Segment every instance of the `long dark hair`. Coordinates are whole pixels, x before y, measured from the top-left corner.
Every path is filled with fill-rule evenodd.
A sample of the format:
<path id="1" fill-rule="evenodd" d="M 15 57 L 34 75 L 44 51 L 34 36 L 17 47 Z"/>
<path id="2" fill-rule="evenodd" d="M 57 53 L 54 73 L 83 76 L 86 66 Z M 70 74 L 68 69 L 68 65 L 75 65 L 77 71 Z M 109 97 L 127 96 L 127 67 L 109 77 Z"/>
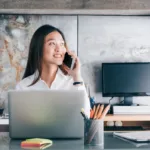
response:
<path id="1" fill-rule="evenodd" d="M 31 85 L 28 86 L 30 86 L 34 84 L 39 80 L 42 72 L 42 68 L 41 63 L 42 65 L 43 52 L 44 40 L 47 35 L 52 32 L 56 31 L 60 33 L 65 43 L 66 48 L 67 47 L 66 42 L 64 35 L 61 30 L 53 26 L 49 25 L 44 25 L 42 26 L 36 30 L 32 37 L 29 48 L 28 60 L 27 63 L 24 75 L 23 74 L 23 79 L 35 73 L 36 71 L 36 69 L 39 73 L 38 75 L 31 84 Z"/>

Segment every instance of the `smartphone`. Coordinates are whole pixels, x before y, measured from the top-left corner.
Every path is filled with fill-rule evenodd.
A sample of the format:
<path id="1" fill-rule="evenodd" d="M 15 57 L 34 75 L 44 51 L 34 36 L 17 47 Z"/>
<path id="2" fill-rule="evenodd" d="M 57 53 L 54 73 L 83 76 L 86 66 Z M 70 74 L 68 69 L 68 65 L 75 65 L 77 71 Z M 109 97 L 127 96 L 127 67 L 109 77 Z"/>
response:
<path id="1" fill-rule="evenodd" d="M 75 58 L 74 60 L 66 51 L 63 63 L 72 70 L 74 66 L 75 62 Z"/>

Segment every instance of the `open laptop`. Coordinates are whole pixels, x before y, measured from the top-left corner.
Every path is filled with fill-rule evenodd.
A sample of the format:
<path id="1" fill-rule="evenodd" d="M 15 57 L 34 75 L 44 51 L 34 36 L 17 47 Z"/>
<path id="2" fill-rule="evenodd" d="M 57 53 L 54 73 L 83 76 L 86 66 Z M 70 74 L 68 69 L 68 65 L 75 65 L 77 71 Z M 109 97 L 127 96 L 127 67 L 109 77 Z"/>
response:
<path id="1" fill-rule="evenodd" d="M 10 138 L 32 138 L 36 137 L 47 138 L 82 138 L 84 134 L 83 135 L 84 127 L 84 122 L 83 118 L 80 113 L 81 109 L 85 107 L 86 103 L 86 96 L 83 90 L 76 91 L 66 90 L 53 90 L 31 91 L 25 90 L 27 91 L 8 91 L 8 106 L 10 119 L 9 122 L 9 132 Z"/>

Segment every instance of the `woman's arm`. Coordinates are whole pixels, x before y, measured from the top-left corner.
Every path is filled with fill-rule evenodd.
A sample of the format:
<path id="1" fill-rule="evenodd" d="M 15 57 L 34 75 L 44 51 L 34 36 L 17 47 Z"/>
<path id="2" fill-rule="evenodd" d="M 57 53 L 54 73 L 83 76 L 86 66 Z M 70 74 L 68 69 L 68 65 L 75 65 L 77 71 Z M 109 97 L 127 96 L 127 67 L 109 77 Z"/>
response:
<path id="1" fill-rule="evenodd" d="M 76 90 L 83 90 L 85 95 L 85 99 L 86 97 L 85 102 L 86 100 L 85 104 L 84 109 L 86 113 L 88 116 L 89 118 L 90 116 L 90 108 L 91 110 L 90 105 L 90 99 L 89 99 L 87 91 L 84 83 L 82 77 L 80 81 L 83 83 L 81 84 L 79 84 L 73 85 L 74 81 L 73 79 L 72 82 L 71 89 Z M 79 80 L 78 79 L 78 81 L 79 81 Z"/>

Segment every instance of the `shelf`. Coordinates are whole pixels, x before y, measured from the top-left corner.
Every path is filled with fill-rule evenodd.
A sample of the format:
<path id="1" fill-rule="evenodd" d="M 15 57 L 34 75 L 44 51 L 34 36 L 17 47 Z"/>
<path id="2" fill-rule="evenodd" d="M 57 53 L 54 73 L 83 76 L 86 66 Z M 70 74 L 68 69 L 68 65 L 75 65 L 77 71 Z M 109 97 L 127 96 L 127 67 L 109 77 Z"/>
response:
<path id="1" fill-rule="evenodd" d="M 0 125 L 8 125 L 9 123 L 9 119 L 0 119 Z"/>
<path id="2" fill-rule="evenodd" d="M 110 114 L 112 115 L 106 115 L 106 116 L 104 120 L 105 121 L 150 121 L 150 115 L 114 115 Z M 9 124 L 9 120 L 7 119 L 0 119 L 0 125 L 8 125 Z"/>
<path id="3" fill-rule="evenodd" d="M 116 115 L 110 114 L 112 115 L 107 115 L 104 120 L 105 121 L 150 121 L 150 115 Z"/>

